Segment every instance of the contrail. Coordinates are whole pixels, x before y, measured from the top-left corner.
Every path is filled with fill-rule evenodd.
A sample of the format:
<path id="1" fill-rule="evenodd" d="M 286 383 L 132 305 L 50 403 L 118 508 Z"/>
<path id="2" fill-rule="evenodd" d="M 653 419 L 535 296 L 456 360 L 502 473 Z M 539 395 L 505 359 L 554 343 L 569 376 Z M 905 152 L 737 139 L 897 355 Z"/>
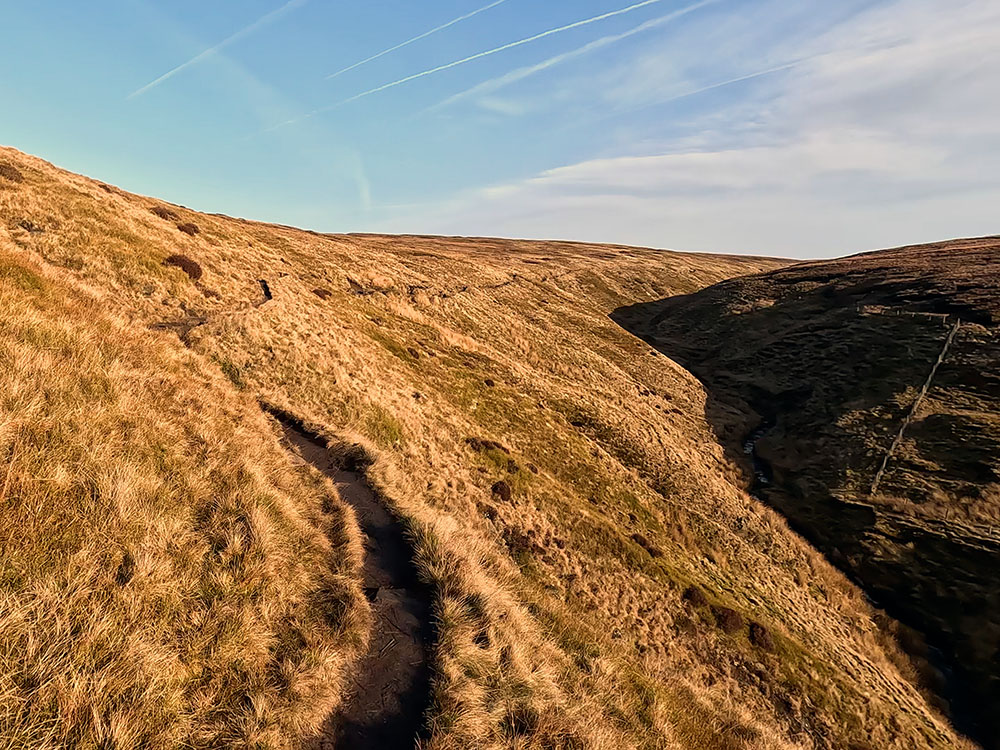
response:
<path id="1" fill-rule="evenodd" d="M 282 6 L 270 12 L 224 40 L 164 74 L 146 85 L 131 93 L 126 99 L 130 99 L 140 96 L 184 70 L 199 63 L 237 41 L 255 32 L 261 28 L 273 22 L 285 14 L 305 5 L 310 0 L 290 0 Z"/>
<path id="2" fill-rule="evenodd" d="M 371 56 L 327 76 L 327 80 L 335 78 L 343 74 L 428 37 L 489 10 L 504 3 L 509 0 L 496 0 L 488 5 L 454 19 L 446 23 Z"/>
<path id="3" fill-rule="evenodd" d="M 301 117 L 282 122 L 262 132 L 269 132 L 298 123 L 366 97 L 461 65 L 531 43 L 550 36 L 630 13 L 641 8 L 664 2 L 664 0 L 643 0 L 627 7 L 562 26 L 513 42 L 443 65 L 385 84 L 353 96 L 329 106 L 315 110 Z"/>
<path id="4" fill-rule="evenodd" d="M 353 96 L 338 103 L 333 106 L 340 106 L 400 85 L 450 69 L 461 65 L 540 40 L 550 36 L 626 14 L 645 7 L 662 2 L 665 0 L 643 0 L 630 6 L 556 28 L 513 42 L 443 65 L 385 84 Z"/>
<path id="5" fill-rule="evenodd" d="M 520 68 L 495 78 L 483 82 L 454 95 L 424 110 L 420 114 L 436 111 L 468 97 L 494 91 L 534 75 L 555 66 L 655 28 L 667 25 L 682 17 L 709 5 L 715 4 L 723 0 L 700 0 L 700 1 L 658 18 L 652 19 L 624 32 L 607 36 L 588 43 L 579 48 L 555 56 L 536 64 Z"/>
<path id="6" fill-rule="evenodd" d="M 707 85 L 675 95 L 671 97 L 653 102 L 648 106 L 654 106 L 668 103 L 717 89 L 792 69 L 824 55 L 817 55 L 806 58 L 802 58 L 792 62 L 747 74 L 737 77 Z"/>

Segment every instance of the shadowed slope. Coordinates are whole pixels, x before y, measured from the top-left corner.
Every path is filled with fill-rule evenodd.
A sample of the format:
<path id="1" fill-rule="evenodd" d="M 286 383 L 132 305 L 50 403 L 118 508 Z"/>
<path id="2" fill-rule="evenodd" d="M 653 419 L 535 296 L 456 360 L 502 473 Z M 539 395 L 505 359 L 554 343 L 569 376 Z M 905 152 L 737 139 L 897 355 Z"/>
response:
<path id="1" fill-rule="evenodd" d="M 765 427 L 754 436 L 755 457 L 772 481 L 758 483 L 757 492 L 863 585 L 880 606 L 927 636 L 931 651 L 910 635 L 910 650 L 938 666 L 925 668 L 925 682 L 951 703 L 954 716 L 984 739 L 997 736 L 996 708 L 1000 708 L 1000 608 L 994 573 L 1000 563 L 1000 252 L 1000 238 L 983 238 L 877 252 L 837 261 L 810 263 L 766 274 L 727 281 L 695 294 L 618 309 L 613 318 L 695 373 L 711 392 L 706 414 L 735 459 L 744 436 L 762 419 Z"/>

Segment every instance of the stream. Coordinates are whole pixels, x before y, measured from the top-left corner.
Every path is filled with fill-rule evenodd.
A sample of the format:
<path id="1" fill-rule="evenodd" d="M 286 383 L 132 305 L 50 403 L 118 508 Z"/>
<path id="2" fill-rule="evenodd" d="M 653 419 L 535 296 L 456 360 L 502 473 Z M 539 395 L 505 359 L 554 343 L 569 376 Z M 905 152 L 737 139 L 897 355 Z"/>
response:
<path id="1" fill-rule="evenodd" d="M 757 449 L 758 442 L 776 426 L 775 418 L 765 417 L 758 425 L 746 438 L 743 443 L 743 452 L 751 459 L 754 478 L 750 490 L 751 495 L 759 500 L 763 500 L 761 492 L 773 483 L 773 472 L 769 463 L 759 456 Z"/>

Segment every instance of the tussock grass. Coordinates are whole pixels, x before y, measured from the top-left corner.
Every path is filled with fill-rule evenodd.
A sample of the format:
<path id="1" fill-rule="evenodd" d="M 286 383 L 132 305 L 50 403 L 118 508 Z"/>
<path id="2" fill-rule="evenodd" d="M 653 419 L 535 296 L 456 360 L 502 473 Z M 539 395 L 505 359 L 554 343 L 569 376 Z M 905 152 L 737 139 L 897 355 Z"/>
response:
<path id="1" fill-rule="evenodd" d="M 17 184 L 21 183 L 25 180 L 22 174 L 16 167 L 6 162 L 0 162 L 0 178 L 9 182 Z"/>
<path id="2" fill-rule="evenodd" d="M 99 304 L 46 277 L 43 269 L 0 249 L 0 544 L 0 745 L 7 747 L 283 747 L 314 730 L 337 701 L 349 663 L 365 639 L 367 608 L 358 586 L 360 547 L 352 520 L 338 504 L 333 488 L 318 477 L 291 467 L 256 407 L 195 358 L 107 316 Z"/>
<path id="3" fill-rule="evenodd" d="M 179 217 L 173 210 L 161 205 L 157 205 L 150 208 L 150 212 L 156 216 L 167 221 L 178 221 Z"/>
<path id="4" fill-rule="evenodd" d="M 778 266 L 774 260 L 679 254 L 633 248 L 478 239 L 322 235 L 176 209 L 203 231 L 186 241 L 217 295 L 161 264 L 177 248 L 174 227 L 149 214 L 149 199 L 103 191 L 96 184 L 10 150 L 2 154 L 33 174 L 31 190 L 0 190 L 0 228 L 26 217 L 58 219 L 61 230 L 17 239 L 16 248 L 92 291 L 110 308 L 148 325 L 205 319 L 185 337 L 193 356 L 224 385 L 221 367 L 246 398 L 256 397 L 287 412 L 335 445 L 363 445 L 366 477 L 412 532 L 422 575 L 434 590 L 438 626 L 427 748 L 843 748 L 864 740 L 880 748 L 954 748 L 963 743 L 913 686 L 899 651 L 880 636 L 874 613 L 857 590 L 745 490 L 742 476 L 726 458 L 705 417 L 705 391 L 690 374 L 616 327 L 607 314 L 624 304 L 690 292 L 726 278 Z M 745 624 L 729 633 L 719 627 L 711 607 L 729 609 Z M 773 651 L 752 643 L 749 622 L 764 626 L 773 638 Z M 274 298 L 261 305 L 259 279 L 267 279 Z M 697 607 L 682 598 L 695 585 L 705 600 Z M 501 481 L 511 490 L 509 501 L 492 490 Z"/>
<path id="5" fill-rule="evenodd" d="M 192 281 L 197 281 L 201 279 L 203 274 L 203 270 L 197 262 L 185 255 L 181 254 L 172 254 L 164 260 L 164 265 L 176 267 L 183 271 Z"/>

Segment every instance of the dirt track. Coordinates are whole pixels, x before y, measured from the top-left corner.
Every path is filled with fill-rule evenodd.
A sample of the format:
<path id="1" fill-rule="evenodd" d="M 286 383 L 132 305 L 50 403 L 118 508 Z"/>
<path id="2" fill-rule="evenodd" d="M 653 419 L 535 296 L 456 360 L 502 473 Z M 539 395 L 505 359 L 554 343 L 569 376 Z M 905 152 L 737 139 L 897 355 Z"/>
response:
<path id="1" fill-rule="evenodd" d="M 342 500 L 354 508 L 365 539 L 364 586 L 375 616 L 370 648 L 361 660 L 347 689 L 341 709 L 328 719 L 321 734 L 308 746 L 320 750 L 337 747 L 348 748 L 414 747 L 423 727 L 423 719 L 429 696 L 429 648 L 432 636 L 430 596 L 417 579 L 412 559 L 412 549 L 402 527 L 379 501 L 360 473 L 345 470 L 335 464 L 322 440 L 287 419 L 282 419 L 286 440 L 298 456 L 310 463 L 333 480 Z"/>

